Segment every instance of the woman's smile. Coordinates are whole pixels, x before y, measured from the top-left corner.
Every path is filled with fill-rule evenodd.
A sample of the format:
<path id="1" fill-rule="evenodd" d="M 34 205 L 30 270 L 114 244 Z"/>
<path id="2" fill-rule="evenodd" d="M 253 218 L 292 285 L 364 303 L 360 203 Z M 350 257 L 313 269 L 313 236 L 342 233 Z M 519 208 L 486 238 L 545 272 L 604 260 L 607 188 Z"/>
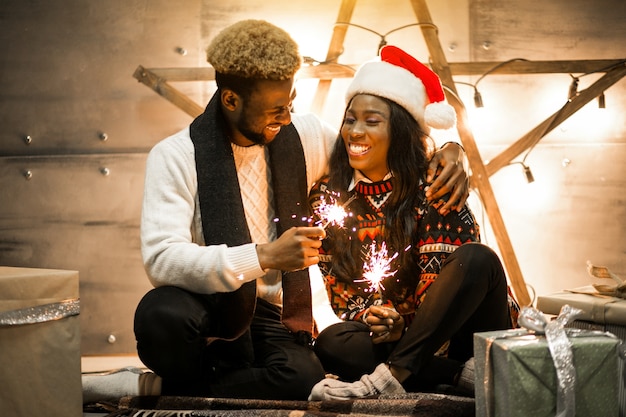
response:
<path id="1" fill-rule="evenodd" d="M 363 155 L 367 153 L 371 147 L 371 146 L 365 144 L 359 143 L 351 143 L 353 142 L 349 143 L 349 151 L 350 155 L 358 156 Z"/>

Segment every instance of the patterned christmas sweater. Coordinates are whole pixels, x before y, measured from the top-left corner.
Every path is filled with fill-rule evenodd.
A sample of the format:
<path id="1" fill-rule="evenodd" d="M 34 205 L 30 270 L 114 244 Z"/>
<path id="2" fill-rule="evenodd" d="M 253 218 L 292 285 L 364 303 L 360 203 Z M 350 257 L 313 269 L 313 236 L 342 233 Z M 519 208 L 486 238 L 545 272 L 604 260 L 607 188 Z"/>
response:
<path id="1" fill-rule="evenodd" d="M 460 212 L 454 211 L 443 217 L 437 210 L 445 202 L 441 200 L 433 204 L 425 201 L 414 208 L 417 228 L 411 247 L 403 250 L 409 250 L 413 261 L 409 266 L 399 269 L 392 261 L 387 274 L 378 274 L 379 277 L 387 275 L 378 286 L 360 275 L 349 280 L 339 278 L 333 273 L 332 260 L 333 253 L 326 238 L 320 252 L 321 257 L 320 268 L 324 277 L 331 304 L 338 316 L 344 320 L 361 320 L 364 312 L 370 305 L 384 305 L 394 308 L 404 317 L 406 325 L 410 324 L 429 287 L 437 278 L 443 263 L 454 250 L 464 243 L 480 241 L 479 227 L 470 209 L 466 206 Z M 368 264 L 372 247 L 380 252 L 386 219 L 382 211 L 392 191 L 392 180 L 388 179 L 375 183 L 357 182 L 349 195 L 339 199 L 349 216 L 344 219 L 343 227 L 331 224 L 326 227 L 330 240 L 334 233 L 347 233 L 352 256 L 364 265 Z M 332 204 L 337 191 L 328 189 L 328 177 L 324 177 L 312 187 L 309 202 L 315 214 L 324 213 L 319 209 L 325 204 Z M 393 258 L 395 252 L 389 248 L 387 259 Z M 324 217 L 318 218 L 324 224 Z"/>

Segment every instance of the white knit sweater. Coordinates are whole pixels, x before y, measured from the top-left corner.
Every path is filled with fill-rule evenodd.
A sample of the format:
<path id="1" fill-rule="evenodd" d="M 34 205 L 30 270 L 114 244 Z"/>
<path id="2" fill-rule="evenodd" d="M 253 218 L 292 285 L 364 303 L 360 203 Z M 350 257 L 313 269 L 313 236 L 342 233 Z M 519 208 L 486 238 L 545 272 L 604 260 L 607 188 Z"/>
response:
<path id="1" fill-rule="evenodd" d="M 273 239 L 273 208 L 256 204 L 259 193 L 267 195 L 267 177 L 263 171 L 238 171 L 239 182 L 258 182 L 252 193 L 242 192 L 244 208 L 254 243 L 230 247 L 223 245 L 205 246 L 199 207 L 194 149 L 188 127 L 154 145 L 147 159 L 141 225 L 141 248 L 145 268 L 151 282 L 155 287 L 167 285 L 177 286 L 193 292 L 208 294 L 234 291 L 245 283 L 256 279 L 259 295 L 275 303 L 280 303 L 281 289 L 280 281 L 275 279 L 277 272 L 261 270 L 256 252 L 255 243 L 263 243 Z M 335 130 L 312 114 L 292 114 L 292 121 L 300 136 L 305 154 L 308 187 L 326 172 L 328 159 L 337 134 Z M 327 299 L 321 276 L 315 267 L 311 272 L 314 305 L 326 304 Z M 234 149 L 237 165 L 248 163 L 241 158 L 252 158 L 262 168 L 266 160 L 241 149 Z M 321 313 L 314 308 L 314 316 L 320 328 L 338 319 L 325 308 L 324 319 L 318 319 Z M 257 222 L 260 211 L 265 213 L 263 221 Z"/>

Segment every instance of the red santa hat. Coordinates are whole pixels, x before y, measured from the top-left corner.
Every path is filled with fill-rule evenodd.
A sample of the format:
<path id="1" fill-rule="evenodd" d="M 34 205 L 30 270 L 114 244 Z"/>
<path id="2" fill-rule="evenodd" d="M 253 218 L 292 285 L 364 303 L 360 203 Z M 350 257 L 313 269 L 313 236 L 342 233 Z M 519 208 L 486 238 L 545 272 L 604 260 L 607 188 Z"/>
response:
<path id="1" fill-rule="evenodd" d="M 346 92 L 346 102 L 349 102 L 356 94 L 370 94 L 386 98 L 395 102 L 405 108 L 418 122 L 425 132 L 429 132 L 430 127 L 438 129 L 447 129 L 453 127 L 456 121 L 456 114 L 454 108 L 445 102 L 445 96 L 440 79 L 432 70 L 399 48 L 387 44 L 380 50 L 380 60 L 366 62 L 359 68 Z"/>

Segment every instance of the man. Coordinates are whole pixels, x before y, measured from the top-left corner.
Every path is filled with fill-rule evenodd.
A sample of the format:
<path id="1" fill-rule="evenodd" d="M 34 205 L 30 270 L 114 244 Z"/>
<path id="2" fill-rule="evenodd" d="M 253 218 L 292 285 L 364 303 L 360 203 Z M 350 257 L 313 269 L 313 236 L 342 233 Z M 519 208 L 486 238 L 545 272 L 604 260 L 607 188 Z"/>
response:
<path id="1" fill-rule="evenodd" d="M 155 288 L 139 302 L 134 320 L 139 358 L 154 374 L 124 370 L 105 377 L 83 377 L 85 402 L 105 396 L 150 394 L 306 400 L 313 386 L 324 377 L 324 370 L 310 347 L 314 327 L 310 310 L 319 313 L 326 299 L 323 286 L 309 282 L 307 267 L 318 264 L 318 249 L 326 232 L 308 224 L 307 193 L 313 181 L 323 175 L 337 132 L 311 114 L 292 114 L 290 110 L 295 96 L 294 77 L 302 62 L 297 45 L 285 31 L 262 20 L 244 20 L 224 29 L 207 48 L 207 60 L 215 69 L 218 88 L 205 110 L 190 126 L 155 145 L 147 160 L 141 230 L 142 253 L 147 274 Z M 467 196 L 467 177 L 463 169 L 463 154 L 458 145 L 448 145 L 433 158 L 431 172 L 440 166 L 441 174 L 431 186 L 434 198 L 451 191 L 453 196 L 444 210 L 462 206 Z"/>

